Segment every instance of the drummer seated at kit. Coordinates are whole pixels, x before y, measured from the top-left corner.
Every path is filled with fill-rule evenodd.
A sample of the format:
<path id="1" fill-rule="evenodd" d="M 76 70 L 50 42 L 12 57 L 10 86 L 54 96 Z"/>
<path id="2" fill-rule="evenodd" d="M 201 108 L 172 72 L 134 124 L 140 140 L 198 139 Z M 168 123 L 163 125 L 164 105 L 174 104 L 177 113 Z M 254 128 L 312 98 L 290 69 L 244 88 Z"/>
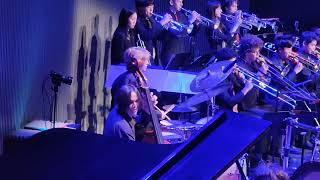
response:
<path id="1" fill-rule="evenodd" d="M 117 105 L 112 109 L 104 123 L 104 128 L 103 133 L 105 136 L 112 137 L 135 141 L 136 139 L 135 131 L 136 119 L 140 105 L 140 101 L 141 99 L 140 94 L 138 90 L 134 85 L 128 84 L 129 85 L 124 85 L 118 90 L 117 99 Z"/>

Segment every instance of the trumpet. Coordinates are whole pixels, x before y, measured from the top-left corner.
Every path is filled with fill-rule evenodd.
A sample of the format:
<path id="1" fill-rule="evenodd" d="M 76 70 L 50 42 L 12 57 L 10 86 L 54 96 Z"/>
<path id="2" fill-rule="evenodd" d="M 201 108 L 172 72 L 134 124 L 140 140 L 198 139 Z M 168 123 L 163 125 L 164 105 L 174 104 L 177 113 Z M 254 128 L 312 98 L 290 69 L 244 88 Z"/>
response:
<path id="1" fill-rule="evenodd" d="M 240 27 L 244 28 L 248 30 L 251 30 L 253 26 L 253 25 L 245 21 L 241 21 L 243 22 L 240 24 Z M 222 16 L 226 17 L 226 20 L 229 21 L 234 21 L 235 17 L 236 16 L 230 15 L 226 15 L 228 14 L 221 13 Z"/>
<path id="2" fill-rule="evenodd" d="M 280 91 L 271 86 L 260 80 L 259 81 L 259 77 L 258 77 L 250 71 L 238 65 L 236 67 L 238 68 L 239 72 L 241 72 L 245 77 L 245 79 L 243 80 L 247 81 L 248 79 L 252 79 L 252 85 L 256 87 L 270 95 L 285 103 L 289 105 L 294 109 L 296 105 L 296 100 L 291 97 L 290 96 L 280 92 Z"/>
<path id="3" fill-rule="evenodd" d="M 136 46 L 142 48 L 146 49 L 146 48 L 145 44 L 143 40 L 141 40 L 140 35 L 141 34 L 137 34 L 137 39 L 138 39 L 136 43 Z"/>
<path id="4" fill-rule="evenodd" d="M 182 31 L 186 29 L 189 33 L 189 30 L 191 33 L 189 26 L 186 25 L 173 20 L 171 20 L 170 23 L 172 26 L 168 26 L 168 28 L 172 28 L 179 31 Z M 152 13 L 153 16 L 155 16 L 155 20 L 160 21 L 159 19 L 163 19 L 164 17 L 155 13 Z"/>
<path id="5" fill-rule="evenodd" d="M 203 16 L 200 16 L 200 21 L 201 19 L 200 23 L 206 26 L 212 26 L 216 23 L 210 19 Z M 182 10 L 189 14 L 193 13 L 192 12 L 191 10 L 188 10 L 184 8 L 181 8 Z"/>
<path id="6" fill-rule="evenodd" d="M 319 67 L 317 63 L 310 59 L 303 57 L 300 55 L 294 52 L 292 52 L 289 58 L 292 60 L 296 61 L 294 62 L 299 62 L 303 64 L 305 68 L 309 69 L 311 72 L 316 73 L 319 71 Z"/>
<path id="7" fill-rule="evenodd" d="M 272 22 L 269 20 L 264 20 L 260 18 L 258 18 L 255 14 L 251 14 L 239 11 L 241 12 L 241 15 L 242 23 L 240 26 L 246 29 L 251 30 L 253 26 L 257 28 L 257 29 L 259 32 L 261 28 L 267 28 L 267 26 L 270 26 L 274 32 L 277 32 L 278 28 L 275 21 L 273 22 Z M 228 21 L 233 21 L 235 17 L 234 15 L 227 15 L 223 13 L 220 14 L 223 16 L 225 16 Z"/>

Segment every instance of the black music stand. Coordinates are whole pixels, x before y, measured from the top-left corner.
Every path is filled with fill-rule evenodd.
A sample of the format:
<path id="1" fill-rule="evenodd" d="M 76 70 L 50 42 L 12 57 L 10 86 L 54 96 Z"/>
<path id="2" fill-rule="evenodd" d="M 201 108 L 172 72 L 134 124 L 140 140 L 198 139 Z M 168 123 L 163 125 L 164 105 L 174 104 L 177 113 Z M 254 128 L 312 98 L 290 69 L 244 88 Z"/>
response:
<path id="1" fill-rule="evenodd" d="M 192 57 L 191 58 L 191 53 L 179 53 L 181 54 L 177 54 L 172 57 L 169 61 L 166 67 L 164 68 L 167 70 L 179 70 L 185 66 L 189 65 L 191 61 Z"/>

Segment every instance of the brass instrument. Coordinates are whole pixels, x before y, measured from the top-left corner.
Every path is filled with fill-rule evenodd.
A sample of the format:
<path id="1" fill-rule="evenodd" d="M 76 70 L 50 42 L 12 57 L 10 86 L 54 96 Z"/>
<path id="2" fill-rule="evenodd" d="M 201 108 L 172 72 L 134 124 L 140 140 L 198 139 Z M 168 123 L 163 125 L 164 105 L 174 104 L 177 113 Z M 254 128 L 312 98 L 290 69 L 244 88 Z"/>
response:
<path id="1" fill-rule="evenodd" d="M 316 73 L 319 71 L 319 67 L 318 64 L 311 59 L 309 59 L 298 54 L 299 53 L 292 52 L 290 56 L 290 59 L 303 64 L 305 68 L 309 69 L 311 72 Z"/>
<path id="2" fill-rule="evenodd" d="M 285 77 L 286 73 L 284 75 L 284 71 L 285 73 L 287 67 L 291 67 L 289 65 L 286 67 L 282 68 L 275 65 L 272 61 L 265 57 L 261 55 L 258 58 L 258 62 L 261 63 L 266 63 L 268 66 L 268 72 L 272 77 L 272 78 L 276 79 L 275 83 L 276 82 L 283 85 L 288 91 L 289 92 L 294 92 L 294 93 L 296 96 L 306 100 L 313 101 L 316 99 L 316 98 L 309 93 L 307 92 L 303 89 L 299 87 L 296 87 L 296 84 L 287 78 Z"/>
<path id="3" fill-rule="evenodd" d="M 189 33 L 190 33 L 192 29 L 190 31 L 190 27 L 186 25 L 173 20 L 171 20 L 169 24 L 171 25 L 166 27 L 167 28 L 172 28 L 179 31 L 187 30 L 188 32 Z M 155 20 L 159 21 L 159 19 L 163 19 L 164 17 L 155 13 L 152 13 L 153 16 L 155 16 Z"/>
<path id="4" fill-rule="evenodd" d="M 261 28 L 267 28 L 267 26 L 270 26 L 275 33 L 277 32 L 278 28 L 275 21 L 272 21 L 264 19 L 258 18 L 255 14 L 251 14 L 239 11 L 241 12 L 241 15 L 242 23 L 240 26 L 246 29 L 251 30 L 253 26 L 257 28 L 258 32 Z M 233 21 L 235 17 L 234 15 L 227 15 L 223 13 L 220 14 L 223 16 L 225 16 L 228 21 Z"/>
<path id="5" fill-rule="evenodd" d="M 210 19 L 203 16 L 200 16 L 201 21 L 199 22 L 202 24 L 206 26 L 211 26 L 215 25 L 215 22 Z M 193 13 L 192 12 L 191 10 L 188 10 L 184 8 L 181 8 L 182 10 L 189 14 Z"/>
<path id="6" fill-rule="evenodd" d="M 245 81 L 249 79 L 252 79 L 252 84 L 256 87 L 270 95 L 285 103 L 289 105 L 294 109 L 296 105 L 296 100 L 291 97 L 290 96 L 280 92 L 280 91 L 262 81 L 254 74 L 248 70 L 238 65 L 237 66 L 236 66 L 238 69 L 245 77 Z"/>
<path id="7" fill-rule="evenodd" d="M 141 40 L 140 35 L 141 34 L 137 34 L 137 37 L 138 39 L 136 43 L 136 46 L 142 48 L 146 49 L 146 47 L 144 41 Z"/>
<path id="8" fill-rule="evenodd" d="M 249 24 L 248 22 L 243 20 L 241 24 L 240 23 L 240 27 L 247 29 L 247 30 L 251 30 L 253 26 L 250 22 Z M 229 21 L 234 21 L 235 16 L 231 15 L 226 15 L 228 14 L 221 13 L 222 16 L 226 17 L 226 20 Z"/>
<path id="9" fill-rule="evenodd" d="M 320 47 L 316 46 L 315 52 L 314 50 L 312 53 L 315 57 L 316 55 L 316 57 L 319 61 L 320 57 Z"/>

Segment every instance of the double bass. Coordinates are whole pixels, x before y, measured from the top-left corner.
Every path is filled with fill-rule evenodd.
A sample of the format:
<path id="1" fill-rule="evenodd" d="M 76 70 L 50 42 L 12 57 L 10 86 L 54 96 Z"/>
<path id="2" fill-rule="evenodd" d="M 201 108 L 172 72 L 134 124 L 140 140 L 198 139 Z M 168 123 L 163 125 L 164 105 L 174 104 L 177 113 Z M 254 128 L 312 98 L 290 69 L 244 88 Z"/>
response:
<path id="1" fill-rule="evenodd" d="M 127 64 L 127 69 L 134 74 L 135 77 L 140 87 L 140 92 L 141 92 L 146 95 L 145 96 L 147 110 L 149 114 L 151 117 L 154 129 L 154 133 L 152 134 L 155 134 L 156 143 L 161 144 L 165 144 L 164 137 L 163 139 L 162 132 L 160 126 L 159 120 L 157 116 L 155 108 L 150 96 L 150 90 L 147 84 L 147 80 L 146 78 L 139 68 L 139 64 L 137 59 L 135 58 L 131 58 L 131 62 Z"/>

